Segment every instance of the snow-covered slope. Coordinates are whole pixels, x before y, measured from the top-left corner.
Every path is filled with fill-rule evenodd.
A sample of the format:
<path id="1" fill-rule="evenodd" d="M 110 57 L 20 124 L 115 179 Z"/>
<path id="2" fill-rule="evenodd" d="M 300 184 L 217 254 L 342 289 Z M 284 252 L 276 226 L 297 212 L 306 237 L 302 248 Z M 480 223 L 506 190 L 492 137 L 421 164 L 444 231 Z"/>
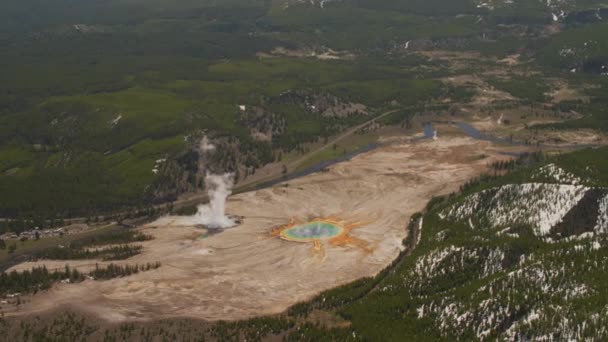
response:
<path id="1" fill-rule="evenodd" d="M 608 233 L 608 194 L 607 194 L 599 200 L 598 217 L 597 223 L 593 230 L 599 233 Z"/>
<path id="2" fill-rule="evenodd" d="M 550 163 L 540 168 L 533 174 L 531 178 L 536 181 L 547 181 L 556 182 L 562 184 L 568 184 L 577 185 L 582 183 L 582 180 L 578 177 L 553 163 Z"/>
<path id="3" fill-rule="evenodd" d="M 546 236 L 556 224 L 560 223 L 566 214 L 576 206 L 590 188 L 581 185 L 538 183 L 526 183 L 524 184 L 512 184 L 486 190 L 467 196 L 463 201 L 448 208 L 441 213 L 444 218 L 468 222 L 472 227 L 483 228 L 504 228 L 515 225 L 523 225 L 531 227 L 537 236 Z M 599 214 L 597 225 L 599 230 L 606 225 L 606 218 Z M 605 217 L 606 211 L 604 199 L 603 213 Z"/>

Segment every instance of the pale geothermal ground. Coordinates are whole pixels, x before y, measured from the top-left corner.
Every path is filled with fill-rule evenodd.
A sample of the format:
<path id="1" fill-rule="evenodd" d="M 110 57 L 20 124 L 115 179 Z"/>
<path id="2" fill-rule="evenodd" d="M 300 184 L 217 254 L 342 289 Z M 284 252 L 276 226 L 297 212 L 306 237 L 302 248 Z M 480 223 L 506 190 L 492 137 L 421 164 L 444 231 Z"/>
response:
<path id="1" fill-rule="evenodd" d="M 107 281 L 88 280 L 78 284 L 59 284 L 49 291 L 32 296 L 15 312 L 8 311 L 8 315 L 38 312 L 65 305 L 93 313 L 107 320 L 115 321 L 183 316 L 209 320 L 231 320 L 282 312 L 295 303 L 309 299 L 321 291 L 367 276 L 375 275 L 396 258 L 402 248 L 401 242 L 406 237 L 406 227 L 412 214 L 423 209 L 431 197 L 457 190 L 460 184 L 484 171 L 491 161 L 508 158 L 497 153 L 504 150 L 489 143 L 456 136 L 446 137 L 440 129 L 439 139 L 408 143 L 394 139 L 392 145 L 383 147 L 331 167 L 329 171 L 317 173 L 266 189 L 231 196 L 227 204 L 227 213 L 244 217 L 241 225 L 203 239 L 196 239 L 202 230 L 183 224 L 189 220 L 178 217 L 166 217 L 140 228 L 145 233 L 155 235 L 155 239 L 144 243 L 144 253 L 118 263 L 130 264 L 161 261 L 162 265 L 159 269 Z M 355 244 L 333 245 L 325 241 L 318 251 L 310 244 L 283 240 L 270 234 L 272 228 L 293 220 L 305 222 L 313 218 L 330 216 L 347 224 L 359 222 L 364 224 L 350 231 L 349 236 L 368 242 L 367 249 Z M 20 270 L 44 263 L 50 268 L 64 267 L 64 260 L 21 264 L 13 268 Z M 94 260 L 67 262 L 83 270 L 94 265 Z"/>

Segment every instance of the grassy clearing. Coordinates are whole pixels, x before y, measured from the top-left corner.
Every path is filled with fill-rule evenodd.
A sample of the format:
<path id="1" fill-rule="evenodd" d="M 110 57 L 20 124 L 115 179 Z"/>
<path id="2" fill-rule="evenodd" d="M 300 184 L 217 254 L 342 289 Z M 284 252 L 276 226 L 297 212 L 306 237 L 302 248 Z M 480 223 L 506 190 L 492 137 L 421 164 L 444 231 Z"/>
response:
<path id="1" fill-rule="evenodd" d="M 524 78 L 515 77 L 507 80 L 503 80 L 495 79 L 489 80 L 489 83 L 496 88 L 509 93 L 515 97 L 531 102 L 541 103 L 549 100 L 545 94 L 549 89 L 544 80 L 540 78 L 536 78 L 532 77 Z"/>
<path id="2" fill-rule="evenodd" d="M 293 172 L 301 171 L 325 161 L 336 159 L 371 144 L 375 143 L 378 139 L 378 135 L 374 133 L 367 133 L 365 134 L 354 134 L 342 140 L 335 145 L 314 154 L 311 157 L 304 160 L 299 164 Z"/>
<path id="3" fill-rule="evenodd" d="M 308 144 L 362 122 L 368 118 L 362 114 L 345 118 L 331 118 L 312 113 L 304 104 L 281 103 L 280 94 L 295 89 L 338 96 L 342 101 L 364 103 L 372 113 L 393 100 L 406 104 L 427 101 L 441 92 L 441 83 L 427 79 L 414 79 L 411 71 L 395 61 L 366 60 L 362 61 L 326 61 L 302 58 L 270 58 L 266 59 L 242 59 L 207 62 L 197 80 L 164 71 L 149 70 L 128 79 L 133 85 L 119 90 L 49 97 L 26 112 L 0 118 L 14 148 L 3 152 L 7 157 L 1 166 L 3 170 L 13 169 L 11 175 L 0 174 L 0 191 L 14 195 L 0 205 L 0 215 L 20 215 L 35 210 L 51 213 L 73 214 L 97 210 L 108 210 L 141 203 L 145 189 L 159 179 L 151 171 L 157 159 L 176 156 L 186 148 L 182 138 L 190 133 L 205 130 L 236 137 L 250 149 L 275 148 L 287 153 L 304 143 Z M 275 114 L 285 121 L 284 133 L 273 137 L 273 142 L 260 144 L 252 141 L 248 128 L 241 120 L 238 105 L 261 107 Z M 25 153 L 32 144 L 41 146 L 37 153 Z M 403 59 L 406 64 L 418 64 L 420 59 Z"/>
<path id="4" fill-rule="evenodd" d="M 303 104 L 281 103 L 280 95 L 289 90 L 336 95 L 342 101 L 366 104 L 371 115 L 383 111 L 394 100 L 405 106 L 429 102 L 445 94 L 458 101 L 467 101 L 468 94 L 447 91 L 437 80 L 449 73 L 439 61 L 431 61 L 403 49 L 404 42 L 418 40 L 428 49 L 475 49 L 499 55 L 528 49 L 539 50 L 537 61 L 556 56 L 563 45 L 582 44 L 581 36 L 599 41 L 585 52 L 594 62 L 604 55 L 601 38 L 604 23 L 570 27 L 547 39 L 548 47 L 537 47 L 511 26 L 530 25 L 531 33 L 547 24 L 550 14 L 544 3 L 517 2 L 488 11 L 470 0 L 399 1 L 395 0 L 325 2 L 323 6 L 292 2 L 286 7 L 279 2 L 230 0 L 219 3 L 187 1 L 131 1 L 79 2 L 61 0 L 51 5 L 32 0 L 0 4 L 0 45 L 11 48 L 0 49 L 0 58 L 5 65 L 0 74 L 0 194 L 9 194 L 0 204 L 0 216 L 20 216 L 36 211 L 62 214 L 106 210 L 137 204 L 146 205 L 145 189 L 162 181 L 150 172 L 156 159 L 177 157 L 187 146 L 179 141 L 183 136 L 206 129 L 216 135 L 238 137 L 242 154 L 256 167 L 272 160 L 272 154 L 281 151 L 288 160 L 291 152 L 364 121 L 363 115 L 333 120 L 311 112 Z M 237 105 L 263 108 L 285 121 L 284 134 L 276 134 L 270 143 L 255 142 L 241 117 Z M 299 58 L 258 58 L 259 51 L 267 53 L 278 47 L 307 54 L 328 52 L 330 48 L 355 59 L 322 60 L 312 56 Z M 539 102 L 543 86 L 523 79 L 499 85 L 516 96 Z M 596 124 L 599 110 L 586 125 Z M 325 152 L 321 159 L 335 157 L 336 153 Z M 579 5 L 590 9 L 595 0 Z M 487 41 L 478 37 L 488 34 Z"/>
<path id="5" fill-rule="evenodd" d="M 92 238 L 98 235 L 102 235 L 110 233 L 118 232 L 121 228 L 114 226 L 106 226 L 81 233 L 65 235 L 60 237 L 56 237 L 42 238 L 38 240 L 27 240 L 23 241 L 17 240 L 6 240 L 7 249 L 0 249 L 0 265 L 7 262 L 12 258 L 16 258 L 22 255 L 33 254 L 48 248 L 57 247 L 60 245 L 65 245 L 78 240 L 86 238 Z M 15 245 L 16 247 L 14 253 L 8 253 L 8 246 Z"/>
<path id="6" fill-rule="evenodd" d="M 33 157 L 33 153 L 29 150 L 23 149 L 25 148 L 7 146 L 7 147 L 0 149 L 0 173 L 7 171 L 11 169 L 26 166 L 30 163 L 29 162 Z"/>
<path id="7" fill-rule="evenodd" d="M 582 118 L 558 123 L 540 125 L 534 126 L 539 128 L 560 129 L 568 130 L 577 129 L 590 129 L 599 130 L 604 132 L 608 132 L 608 81 L 605 76 L 591 76 L 587 75 L 583 77 L 579 76 L 573 77 L 571 81 L 593 85 L 589 87 L 584 91 L 591 99 L 591 103 L 583 103 L 577 102 L 569 105 L 576 111 L 585 115 Z"/>

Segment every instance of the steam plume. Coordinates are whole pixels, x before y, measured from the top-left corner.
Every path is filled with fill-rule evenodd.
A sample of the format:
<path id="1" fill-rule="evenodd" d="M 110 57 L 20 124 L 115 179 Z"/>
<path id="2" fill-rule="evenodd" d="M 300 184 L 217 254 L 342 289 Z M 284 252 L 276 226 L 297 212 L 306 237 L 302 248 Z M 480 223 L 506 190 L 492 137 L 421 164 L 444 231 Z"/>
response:
<path id="1" fill-rule="evenodd" d="M 205 182 L 209 198 L 209 204 L 199 205 L 197 213 L 193 217 L 198 224 L 202 224 L 209 228 L 226 228 L 234 226 L 236 222 L 225 214 L 225 205 L 227 197 L 231 194 L 232 187 L 234 182 L 233 173 L 226 173 L 222 175 L 207 174 L 205 178 Z"/>
<path id="2" fill-rule="evenodd" d="M 227 197 L 231 194 L 232 187 L 234 183 L 234 174 L 230 173 L 226 173 L 218 175 L 216 174 L 206 173 L 204 180 L 209 199 L 209 203 L 198 206 L 197 211 L 191 218 L 193 224 L 201 224 L 209 228 L 215 229 L 222 228 L 226 228 L 234 226 L 236 222 L 225 214 L 225 205 Z M 207 155 L 216 150 L 216 146 L 212 144 L 206 136 L 203 136 L 198 146 L 199 154 L 199 170 L 203 170 L 206 165 Z"/>

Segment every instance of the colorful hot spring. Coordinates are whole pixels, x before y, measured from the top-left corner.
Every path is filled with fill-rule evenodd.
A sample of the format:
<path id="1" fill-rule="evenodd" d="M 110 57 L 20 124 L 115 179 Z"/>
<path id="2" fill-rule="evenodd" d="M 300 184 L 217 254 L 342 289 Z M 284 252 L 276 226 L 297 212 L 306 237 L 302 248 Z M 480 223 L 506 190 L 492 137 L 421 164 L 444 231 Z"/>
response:
<path id="1" fill-rule="evenodd" d="M 343 228 L 337 225 L 328 222 L 320 221 L 313 221 L 307 223 L 294 226 L 281 231 L 281 237 L 288 240 L 304 242 L 313 241 L 315 240 L 332 238 L 338 236 L 343 232 Z"/>

